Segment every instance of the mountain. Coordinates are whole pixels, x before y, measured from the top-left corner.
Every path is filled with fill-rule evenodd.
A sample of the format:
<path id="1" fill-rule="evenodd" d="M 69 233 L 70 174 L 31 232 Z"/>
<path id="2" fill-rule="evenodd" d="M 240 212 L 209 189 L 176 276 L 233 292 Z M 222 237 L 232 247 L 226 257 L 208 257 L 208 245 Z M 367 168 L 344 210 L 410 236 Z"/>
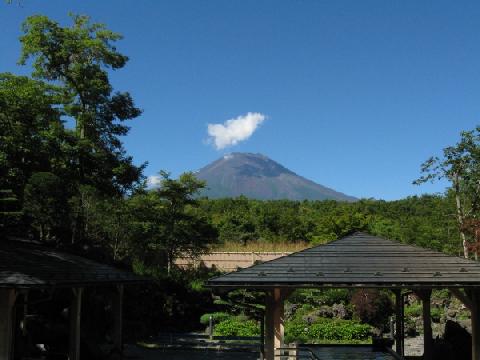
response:
<path id="1" fill-rule="evenodd" d="M 329 199 L 343 201 L 353 201 L 357 199 L 321 185 L 300 176 L 265 156 L 260 154 L 244 153 L 231 153 L 200 169 L 196 174 L 198 178 L 207 181 L 207 188 L 202 195 L 212 198 L 235 197 L 243 195 L 249 198 L 268 200 L 279 199 L 302 200 L 322 200 Z"/>

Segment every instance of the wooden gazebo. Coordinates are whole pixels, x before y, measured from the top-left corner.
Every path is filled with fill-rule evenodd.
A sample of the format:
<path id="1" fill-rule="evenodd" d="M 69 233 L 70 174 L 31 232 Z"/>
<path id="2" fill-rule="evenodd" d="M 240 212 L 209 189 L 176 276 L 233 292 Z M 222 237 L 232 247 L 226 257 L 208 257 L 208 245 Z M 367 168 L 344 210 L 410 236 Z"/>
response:
<path id="1" fill-rule="evenodd" d="M 69 360 L 80 360 L 80 328 L 82 293 L 84 288 L 99 286 L 112 288 L 112 299 L 115 327 L 113 337 L 115 347 L 120 351 L 122 346 L 122 307 L 123 285 L 145 282 L 145 279 L 128 272 L 124 271 L 77 256 L 27 242 L 17 241 L 9 241 L 2 239 L 0 243 L 0 360 L 13 360 L 14 324 L 15 320 L 14 313 L 18 298 L 22 298 L 23 304 L 28 297 L 28 293 L 35 290 L 65 288 L 73 289 L 70 309 Z"/>
<path id="2" fill-rule="evenodd" d="M 210 279 L 207 286 L 216 289 L 229 289 L 245 288 L 265 291 L 267 296 L 265 320 L 265 359 L 274 360 L 275 350 L 283 347 L 284 300 L 293 289 L 302 288 L 390 288 L 396 295 L 396 353 L 402 356 L 403 332 L 402 320 L 403 304 L 402 290 L 412 290 L 422 299 L 423 307 L 424 339 L 424 359 L 432 360 L 432 334 L 430 314 L 430 298 L 432 289 L 448 289 L 471 310 L 472 334 L 472 359 L 480 360 L 480 263 L 422 248 L 403 244 L 367 234 L 358 232 L 335 241 L 298 252 L 241 270 Z"/>

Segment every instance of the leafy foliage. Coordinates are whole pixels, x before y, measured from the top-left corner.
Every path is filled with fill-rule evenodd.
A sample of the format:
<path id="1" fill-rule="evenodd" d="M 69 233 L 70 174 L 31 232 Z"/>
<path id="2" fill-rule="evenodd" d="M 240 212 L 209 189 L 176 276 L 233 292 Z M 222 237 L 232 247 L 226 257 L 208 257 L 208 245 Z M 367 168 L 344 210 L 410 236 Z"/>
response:
<path id="1" fill-rule="evenodd" d="M 242 315 L 247 316 L 254 319 L 259 320 L 264 316 L 265 305 L 265 295 L 263 292 L 253 291 L 245 289 L 237 289 L 229 292 L 225 295 L 216 297 L 215 302 L 216 305 L 220 305 L 231 314 Z"/>
<path id="2" fill-rule="evenodd" d="M 431 195 L 423 195 L 390 202 L 378 200 L 364 199 L 354 203 L 344 203 L 332 201 L 270 201 L 248 200 L 244 198 L 212 200 L 202 199 L 199 203 L 218 231 L 220 240 L 229 238 L 232 233 L 231 225 L 226 225 L 230 219 L 248 219 L 249 229 L 236 228 L 235 236 L 241 244 L 246 237 L 250 243 L 254 241 L 275 243 L 308 241 L 312 246 L 337 239 L 353 231 L 365 231 L 409 244 L 416 244 L 420 246 L 455 254 L 462 250 L 458 243 L 459 232 L 456 224 L 454 204 L 449 196 Z"/>
<path id="3" fill-rule="evenodd" d="M 260 328 L 257 322 L 253 320 L 246 319 L 245 317 L 238 316 L 236 317 L 232 317 L 228 319 L 222 321 L 217 324 L 214 328 L 214 335 L 219 336 L 260 336 Z"/>
<path id="4" fill-rule="evenodd" d="M 23 191 L 27 181 L 34 172 L 53 172 L 59 175 L 64 175 L 63 169 L 67 162 L 62 153 L 68 141 L 61 119 L 61 112 L 57 107 L 60 101 L 59 89 L 39 81 L 33 80 L 23 76 L 18 76 L 8 73 L 0 73 L 0 189 L 10 189 L 21 200 L 23 196 Z"/>
<path id="5" fill-rule="evenodd" d="M 468 259 L 470 251 L 473 251 L 477 260 L 480 247 L 478 233 L 480 229 L 478 221 L 478 217 L 480 209 L 480 126 L 471 131 L 463 131 L 460 135 L 460 141 L 454 146 L 450 146 L 443 149 L 443 158 L 431 157 L 421 165 L 422 176 L 413 183 L 420 184 L 430 181 L 445 179 L 449 181 L 451 185 L 449 191 L 455 199 L 456 211 L 456 216 L 462 241 L 464 257 Z"/>
<path id="6" fill-rule="evenodd" d="M 320 342 L 326 340 L 334 341 L 344 340 L 363 340 L 368 339 L 371 334 L 371 327 L 366 324 L 361 324 L 355 321 L 349 320 L 345 320 L 320 318 L 314 323 L 309 325 L 302 321 L 296 320 L 287 322 L 285 326 L 285 340 L 287 343 L 296 342 Z"/>
<path id="7" fill-rule="evenodd" d="M 313 306 L 322 305 L 326 305 L 330 306 L 337 303 L 347 303 L 350 298 L 350 291 L 347 289 L 299 289 L 294 292 L 289 298 L 290 302 L 305 304 L 309 304 Z"/>
<path id="8" fill-rule="evenodd" d="M 24 212 L 32 218 L 32 222 L 39 232 L 41 240 L 49 241 L 53 235 L 54 230 L 62 226 L 65 221 L 65 215 L 67 211 L 67 202 L 66 193 L 63 184 L 58 176 L 48 172 L 39 172 L 32 175 L 26 185 L 24 195 Z"/>
<path id="9" fill-rule="evenodd" d="M 224 321 L 231 318 L 233 316 L 225 312 L 215 312 L 213 313 L 209 313 L 203 314 L 200 318 L 200 323 L 203 325 L 208 325 L 210 322 L 210 316 L 215 325 L 216 324 Z"/>
<path id="10" fill-rule="evenodd" d="M 131 197 L 128 202 L 132 212 L 133 219 L 131 224 L 137 256 L 143 259 L 149 264 L 164 264 L 170 272 L 174 261 L 179 255 L 195 257 L 207 251 L 209 246 L 217 240 L 217 232 L 208 219 L 200 210 L 195 194 L 205 186 L 203 182 L 199 181 L 190 173 L 182 174 L 178 180 L 171 179 L 168 173 L 161 172 L 162 179 L 160 189 L 140 194 Z"/>

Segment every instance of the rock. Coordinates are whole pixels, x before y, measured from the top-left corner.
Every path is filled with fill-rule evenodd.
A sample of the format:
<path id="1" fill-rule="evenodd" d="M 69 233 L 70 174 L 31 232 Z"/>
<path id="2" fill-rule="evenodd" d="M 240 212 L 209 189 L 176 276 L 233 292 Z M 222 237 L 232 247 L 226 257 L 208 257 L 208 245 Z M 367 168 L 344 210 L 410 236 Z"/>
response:
<path id="1" fill-rule="evenodd" d="M 316 313 L 319 317 L 331 318 L 334 317 L 335 314 L 333 309 L 332 308 L 332 307 L 326 305 L 322 305 Z"/>
<path id="2" fill-rule="evenodd" d="M 382 330 L 376 327 L 372 327 L 371 332 L 372 336 L 375 338 L 379 338 L 381 337 L 383 332 L 382 331 Z"/>
<path id="3" fill-rule="evenodd" d="M 456 309 L 450 308 L 449 307 L 446 313 L 448 318 L 455 318 L 457 314 L 457 313 Z"/>
<path id="4" fill-rule="evenodd" d="M 296 304 L 286 303 L 285 306 L 285 317 L 287 318 L 291 318 L 295 312 L 296 312 L 299 306 Z"/>
<path id="5" fill-rule="evenodd" d="M 345 305 L 341 304 L 335 304 L 332 306 L 332 310 L 334 317 L 341 319 L 345 319 L 349 317 L 349 313 Z"/>
<path id="6" fill-rule="evenodd" d="M 311 314 L 307 315 L 302 317 L 302 318 L 304 322 L 310 325 L 317 321 L 318 317 L 316 314 Z"/>
<path id="7" fill-rule="evenodd" d="M 472 330 L 471 325 L 471 320 L 456 320 L 456 322 L 470 334 L 471 334 Z"/>

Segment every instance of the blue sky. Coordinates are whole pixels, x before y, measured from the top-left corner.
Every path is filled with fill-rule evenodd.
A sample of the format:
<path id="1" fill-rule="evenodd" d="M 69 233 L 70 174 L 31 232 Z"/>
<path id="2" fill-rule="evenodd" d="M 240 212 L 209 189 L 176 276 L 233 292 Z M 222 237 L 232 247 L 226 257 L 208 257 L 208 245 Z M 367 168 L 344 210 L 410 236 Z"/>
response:
<path id="1" fill-rule="evenodd" d="M 410 182 L 418 176 L 420 164 L 431 155 L 440 153 L 442 148 L 455 143 L 461 130 L 471 129 L 480 123 L 480 1 L 387 1 L 257 0 L 125 1 L 53 0 L 45 1 L 21 0 L 10 5 L 0 1 L 0 70 L 27 74 L 31 69 L 18 66 L 20 25 L 26 16 L 41 13 L 68 25 L 68 11 L 88 15 L 125 36 L 117 47 L 131 59 L 125 68 L 111 75 L 115 89 L 130 91 L 136 102 L 144 111 L 141 117 L 131 122 L 132 132 L 124 139 L 126 147 L 137 163 L 149 161 L 146 175 L 152 175 L 162 168 L 176 175 L 187 170 L 195 170 L 232 151 L 263 153 L 301 175 L 327 186 L 354 196 L 394 199 L 421 193 L 443 191 L 445 184 L 414 186 Z M 230 119 L 243 118 L 249 113 L 258 113 L 252 135 L 244 129 L 236 145 L 216 149 L 214 139 L 208 142 L 208 124 L 221 124 Z M 221 145 L 232 143 L 227 138 Z"/>

